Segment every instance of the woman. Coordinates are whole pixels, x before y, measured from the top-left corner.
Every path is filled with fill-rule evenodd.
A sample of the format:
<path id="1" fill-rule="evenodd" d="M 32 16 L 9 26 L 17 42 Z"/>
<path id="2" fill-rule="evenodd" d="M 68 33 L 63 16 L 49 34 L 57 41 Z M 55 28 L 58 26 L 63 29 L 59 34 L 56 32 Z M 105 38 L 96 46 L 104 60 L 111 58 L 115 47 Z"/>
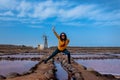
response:
<path id="1" fill-rule="evenodd" d="M 68 63 L 71 64 L 70 57 L 70 52 L 66 49 L 69 42 L 69 39 L 67 39 L 67 36 L 63 31 L 60 35 L 60 36 L 57 34 L 53 26 L 53 29 L 52 29 L 55 35 L 58 39 L 58 46 L 56 50 L 52 53 L 52 55 L 47 58 L 44 62 L 45 63 L 47 63 L 48 60 L 52 58 L 57 54 L 61 52 L 65 53 L 68 57 Z"/>

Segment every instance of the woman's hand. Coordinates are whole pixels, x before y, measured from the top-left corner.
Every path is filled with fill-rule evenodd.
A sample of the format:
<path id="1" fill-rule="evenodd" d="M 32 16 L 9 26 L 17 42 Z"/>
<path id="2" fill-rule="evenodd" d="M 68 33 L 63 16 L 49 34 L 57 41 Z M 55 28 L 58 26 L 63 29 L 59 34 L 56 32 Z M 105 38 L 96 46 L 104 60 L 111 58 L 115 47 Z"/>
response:
<path id="1" fill-rule="evenodd" d="M 58 39 L 60 39 L 60 37 L 55 30 L 55 27 L 53 25 L 52 30 L 53 32 Z"/>
<path id="2" fill-rule="evenodd" d="M 53 25 L 52 30 L 55 31 L 55 27 Z"/>

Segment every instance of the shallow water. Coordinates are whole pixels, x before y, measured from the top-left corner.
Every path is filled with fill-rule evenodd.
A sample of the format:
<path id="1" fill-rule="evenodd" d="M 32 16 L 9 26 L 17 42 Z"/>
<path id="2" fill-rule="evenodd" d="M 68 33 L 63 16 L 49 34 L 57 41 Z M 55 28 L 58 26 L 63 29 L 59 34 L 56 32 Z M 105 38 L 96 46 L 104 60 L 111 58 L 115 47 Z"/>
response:
<path id="1" fill-rule="evenodd" d="M 60 80 L 67 80 L 68 79 L 68 75 L 66 71 L 62 68 L 61 64 L 57 62 L 54 62 L 55 65 L 57 70 L 56 75 L 57 79 Z"/>
<path id="2" fill-rule="evenodd" d="M 97 71 L 101 73 L 102 74 L 107 74 L 120 75 L 120 59 L 111 59 L 97 60 L 83 60 L 77 59 L 79 60 L 74 60 L 77 62 L 87 67 L 88 68 L 92 68 Z"/>
<path id="3" fill-rule="evenodd" d="M 82 54 L 78 55 L 70 55 L 73 57 L 108 57 L 105 55 L 93 54 Z"/>
<path id="4" fill-rule="evenodd" d="M 28 71 L 34 66 L 36 66 L 34 65 L 38 63 L 38 61 L 22 60 L 24 61 L 17 60 L 13 61 L 5 60 L 1 60 L 0 63 L 0 75 L 7 76 L 9 73 L 16 72 L 20 74 L 24 73 L 22 72 L 27 72 Z"/>
<path id="5" fill-rule="evenodd" d="M 44 55 L 30 53 L 23 53 L 19 54 L 14 54 L 4 55 L 0 56 L 1 57 L 12 57 L 21 58 L 25 58 L 30 57 L 31 58 L 38 57 L 42 57 Z"/>
<path id="6" fill-rule="evenodd" d="M 95 58 L 93 57 L 99 58 L 103 57 L 107 58 L 116 57 L 116 56 L 120 57 L 120 54 L 108 53 L 99 53 L 93 54 L 89 53 L 91 54 L 87 53 L 83 53 L 81 54 L 80 52 L 79 54 L 75 55 L 77 54 L 72 54 L 70 55 L 74 58 L 79 58 L 80 57 L 84 58 L 88 57 Z"/>
<path id="7" fill-rule="evenodd" d="M 120 54 L 111 54 L 112 56 L 116 56 L 120 57 Z"/>

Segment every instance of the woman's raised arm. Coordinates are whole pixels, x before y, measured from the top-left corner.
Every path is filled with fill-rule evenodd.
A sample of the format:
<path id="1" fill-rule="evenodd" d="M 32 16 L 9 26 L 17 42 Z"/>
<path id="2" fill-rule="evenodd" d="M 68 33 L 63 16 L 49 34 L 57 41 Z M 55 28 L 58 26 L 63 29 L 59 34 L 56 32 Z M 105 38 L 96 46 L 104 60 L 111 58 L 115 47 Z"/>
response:
<path id="1" fill-rule="evenodd" d="M 60 37 L 55 30 L 55 27 L 53 25 L 52 30 L 57 38 L 59 39 Z"/>

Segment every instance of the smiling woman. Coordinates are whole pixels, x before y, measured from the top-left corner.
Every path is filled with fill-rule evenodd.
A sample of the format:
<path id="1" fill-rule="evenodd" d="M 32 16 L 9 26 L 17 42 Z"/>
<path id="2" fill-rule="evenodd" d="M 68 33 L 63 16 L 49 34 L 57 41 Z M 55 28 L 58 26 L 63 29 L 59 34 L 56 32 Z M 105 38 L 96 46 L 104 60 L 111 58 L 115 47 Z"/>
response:
<path id="1" fill-rule="evenodd" d="M 65 33 L 61 33 L 60 36 L 57 34 L 54 28 L 53 26 L 53 30 L 52 28 L 53 32 L 57 38 L 58 40 L 58 45 L 57 49 L 53 52 L 51 56 L 49 56 L 45 61 L 44 59 L 44 63 L 47 63 L 48 59 L 49 60 L 59 53 L 62 52 L 66 54 L 68 58 L 68 63 L 71 64 L 71 59 L 70 61 L 71 55 L 70 57 L 70 52 L 66 49 L 68 44 L 69 44 L 69 39 L 67 39 L 67 35 Z"/>

